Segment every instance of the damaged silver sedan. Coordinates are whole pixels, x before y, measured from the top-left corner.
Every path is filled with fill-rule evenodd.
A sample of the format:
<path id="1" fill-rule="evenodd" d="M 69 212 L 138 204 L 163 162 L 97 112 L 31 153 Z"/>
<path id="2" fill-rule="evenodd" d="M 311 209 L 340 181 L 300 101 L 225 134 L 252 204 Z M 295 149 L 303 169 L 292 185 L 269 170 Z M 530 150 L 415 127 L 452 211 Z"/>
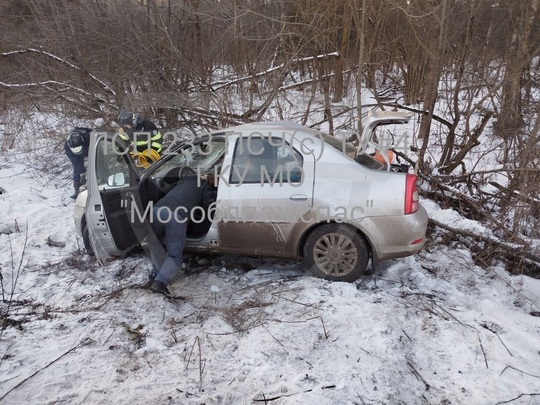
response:
<path id="1" fill-rule="evenodd" d="M 107 132 L 93 132 L 89 152 L 86 189 L 77 199 L 74 215 L 76 226 L 88 249 L 92 250 L 99 261 L 123 256 L 136 246 L 145 243 L 150 228 L 144 219 L 151 205 L 168 193 L 187 172 L 202 177 L 211 174 L 218 180 L 217 201 L 207 210 L 198 209 L 189 212 L 186 251 L 265 257 L 277 257 L 303 260 L 311 274 L 330 280 L 354 281 L 364 273 L 371 258 L 374 267 L 381 261 L 416 254 L 424 245 L 428 217 L 419 200 L 415 175 L 391 164 L 386 157 L 378 160 L 364 152 L 362 147 L 371 142 L 372 133 L 378 126 L 391 123 L 405 123 L 412 117 L 405 113 L 378 113 L 369 115 L 359 148 L 323 133 L 291 122 L 251 123 L 205 134 L 168 148 L 157 162 L 141 171 L 119 137 Z"/>

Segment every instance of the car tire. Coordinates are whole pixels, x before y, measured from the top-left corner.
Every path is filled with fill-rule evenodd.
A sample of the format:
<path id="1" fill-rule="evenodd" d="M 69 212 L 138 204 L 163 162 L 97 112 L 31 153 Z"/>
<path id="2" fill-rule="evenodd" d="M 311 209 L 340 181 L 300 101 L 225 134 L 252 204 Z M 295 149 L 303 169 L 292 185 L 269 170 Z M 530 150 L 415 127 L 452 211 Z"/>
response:
<path id="1" fill-rule="evenodd" d="M 85 220 L 83 223 L 82 233 L 84 249 L 86 253 L 92 256 L 94 255 L 90 240 L 89 231 Z"/>
<path id="2" fill-rule="evenodd" d="M 369 258 L 369 253 L 366 241 L 355 229 L 347 225 L 334 223 L 322 225 L 313 230 L 308 236 L 304 245 L 304 257 L 309 272 L 316 277 L 336 281 L 342 281 L 351 282 L 356 280 L 365 272 Z"/>

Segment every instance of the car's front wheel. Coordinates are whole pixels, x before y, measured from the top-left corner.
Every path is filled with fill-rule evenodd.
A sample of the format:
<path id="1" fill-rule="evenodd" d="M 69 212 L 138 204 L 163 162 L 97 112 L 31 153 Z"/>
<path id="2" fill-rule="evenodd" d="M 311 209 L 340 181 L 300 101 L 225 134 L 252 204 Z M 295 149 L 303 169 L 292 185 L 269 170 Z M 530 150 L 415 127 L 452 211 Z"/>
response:
<path id="1" fill-rule="evenodd" d="M 89 231 L 85 221 L 83 221 L 82 230 L 83 242 L 84 248 L 86 253 L 92 256 L 94 255 L 90 239 Z"/>
<path id="2" fill-rule="evenodd" d="M 313 230 L 306 240 L 304 247 L 304 255 L 308 270 L 314 276 L 330 280 L 352 282 L 359 278 L 364 272 L 368 264 L 369 254 L 367 245 L 365 239 L 353 228 L 344 224 L 325 224 Z"/>

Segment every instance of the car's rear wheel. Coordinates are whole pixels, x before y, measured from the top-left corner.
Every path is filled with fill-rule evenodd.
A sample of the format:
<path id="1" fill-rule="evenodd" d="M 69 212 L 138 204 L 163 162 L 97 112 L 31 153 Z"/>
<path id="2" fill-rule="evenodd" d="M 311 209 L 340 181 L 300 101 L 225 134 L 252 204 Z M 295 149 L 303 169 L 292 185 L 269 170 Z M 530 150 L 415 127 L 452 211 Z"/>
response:
<path id="1" fill-rule="evenodd" d="M 356 280 L 364 273 L 368 263 L 369 255 L 368 248 L 365 239 L 353 228 L 344 224 L 325 224 L 315 229 L 307 238 L 304 247 L 304 255 L 309 272 L 315 276 L 330 280 L 351 282 Z"/>

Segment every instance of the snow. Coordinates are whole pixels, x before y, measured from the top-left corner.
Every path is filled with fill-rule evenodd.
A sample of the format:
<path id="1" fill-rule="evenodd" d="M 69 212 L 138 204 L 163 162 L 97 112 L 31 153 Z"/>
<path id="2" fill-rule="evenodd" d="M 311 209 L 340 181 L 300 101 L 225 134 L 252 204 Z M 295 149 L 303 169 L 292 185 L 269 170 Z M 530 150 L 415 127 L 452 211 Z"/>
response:
<path id="1" fill-rule="evenodd" d="M 0 403 L 7 404 L 89 403 L 171 404 L 451 404 L 540 403 L 540 318 L 534 315 L 540 312 L 540 280 L 508 274 L 503 267 L 481 268 L 475 265 L 469 251 L 457 245 L 437 243 L 437 234 L 417 256 L 385 262 L 355 283 L 332 283 L 304 274 L 298 262 L 227 256 L 186 256 L 187 274 L 170 286 L 173 294 L 184 298 L 168 299 L 144 289 L 151 263 L 142 252 L 101 266 L 81 251 L 82 241 L 76 235 L 72 217 L 73 207 L 67 178 L 45 179 L 22 152 L 0 155 L 0 235 L 0 257 L 2 295 L 0 341 Z M 431 202 L 422 201 L 432 218 L 454 227 L 489 234 L 489 230 Z"/>
<path id="2" fill-rule="evenodd" d="M 442 209 L 434 202 L 426 199 L 423 204 L 430 214 L 430 218 L 432 219 L 450 226 L 455 229 L 460 229 L 469 231 L 477 235 L 480 235 L 493 237 L 493 233 L 492 231 L 476 221 L 464 218 L 455 211 L 451 209 Z"/>

